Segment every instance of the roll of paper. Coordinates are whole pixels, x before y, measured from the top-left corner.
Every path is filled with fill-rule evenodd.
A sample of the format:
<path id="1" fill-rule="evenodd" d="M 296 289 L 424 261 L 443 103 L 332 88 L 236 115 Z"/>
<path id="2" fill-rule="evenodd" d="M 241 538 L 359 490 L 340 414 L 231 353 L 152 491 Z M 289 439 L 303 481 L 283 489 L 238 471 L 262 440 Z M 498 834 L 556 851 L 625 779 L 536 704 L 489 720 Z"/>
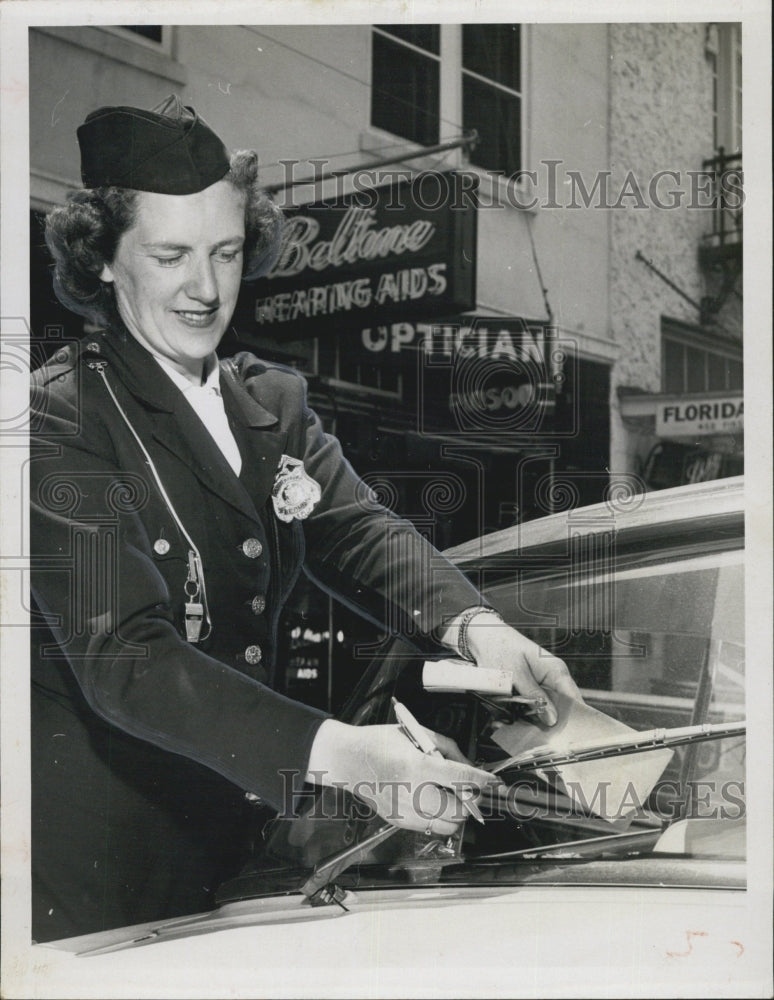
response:
<path id="1" fill-rule="evenodd" d="M 489 695 L 508 696 L 512 694 L 512 671 L 477 667 L 468 661 L 459 659 L 446 659 L 437 661 L 426 661 L 423 668 L 422 680 L 424 688 L 429 691 L 439 691 L 454 692 L 471 691 Z"/>

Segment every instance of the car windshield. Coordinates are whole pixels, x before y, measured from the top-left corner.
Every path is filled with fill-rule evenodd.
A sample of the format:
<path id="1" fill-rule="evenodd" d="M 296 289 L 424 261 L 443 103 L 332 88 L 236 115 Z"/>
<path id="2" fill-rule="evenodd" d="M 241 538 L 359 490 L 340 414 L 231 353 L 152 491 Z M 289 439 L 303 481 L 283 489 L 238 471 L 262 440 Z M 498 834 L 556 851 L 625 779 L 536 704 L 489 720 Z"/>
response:
<path id="1" fill-rule="evenodd" d="M 561 556 L 512 550 L 463 566 L 491 604 L 511 624 L 565 660 L 588 705 L 620 724 L 615 732 L 619 744 L 641 732 L 680 730 L 682 737 L 670 750 L 659 749 L 657 733 L 651 750 L 621 756 L 622 746 L 591 765 L 593 781 L 633 774 L 634 790 L 626 801 L 601 806 L 586 786 L 580 798 L 572 793 L 567 774 L 558 766 L 507 767 L 500 772 L 507 789 L 480 801 L 486 823 L 466 822 L 461 836 L 442 843 L 404 830 L 357 858 L 359 886 L 367 873 L 469 879 L 496 866 L 536 878 L 541 864 L 572 866 L 647 859 L 731 863 L 744 859 L 744 690 L 743 550 L 719 543 L 657 549 L 637 545 L 627 552 L 600 533 L 573 538 Z M 462 692 L 427 691 L 423 684 L 424 659 L 402 641 L 394 641 L 373 661 L 344 713 L 345 720 L 359 725 L 395 722 L 391 698 L 404 703 L 424 726 L 453 738 L 470 760 L 494 770 L 509 758 L 511 734 L 529 723 L 524 706 Z M 347 797 L 327 789 L 294 820 L 275 822 L 264 863 L 307 868 L 365 838 L 382 824 Z M 692 885 L 707 877 L 690 870 L 669 877 Z"/>

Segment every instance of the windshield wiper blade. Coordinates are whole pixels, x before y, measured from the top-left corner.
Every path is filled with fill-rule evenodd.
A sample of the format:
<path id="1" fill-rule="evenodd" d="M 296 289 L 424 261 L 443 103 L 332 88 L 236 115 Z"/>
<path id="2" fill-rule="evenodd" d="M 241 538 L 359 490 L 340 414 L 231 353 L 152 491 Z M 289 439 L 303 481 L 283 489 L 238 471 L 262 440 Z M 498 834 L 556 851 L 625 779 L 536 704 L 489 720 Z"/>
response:
<path id="1" fill-rule="evenodd" d="M 700 742 L 746 734 L 746 720 L 738 722 L 655 729 L 635 734 L 631 737 L 573 746 L 560 750 L 549 750 L 542 748 L 482 766 L 495 775 L 512 770 L 528 770 L 601 759 Z"/>
<path id="2" fill-rule="evenodd" d="M 494 853 L 468 856 L 465 861 L 470 864 L 476 864 L 480 862 L 540 859 L 553 856 L 558 860 L 576 860 L 589 855 L 597 856 L 611 848 L 625 849 L 632 852 L 651 849 L 663 831 L 659 828 L 631 830 L 551 844 Z"/>

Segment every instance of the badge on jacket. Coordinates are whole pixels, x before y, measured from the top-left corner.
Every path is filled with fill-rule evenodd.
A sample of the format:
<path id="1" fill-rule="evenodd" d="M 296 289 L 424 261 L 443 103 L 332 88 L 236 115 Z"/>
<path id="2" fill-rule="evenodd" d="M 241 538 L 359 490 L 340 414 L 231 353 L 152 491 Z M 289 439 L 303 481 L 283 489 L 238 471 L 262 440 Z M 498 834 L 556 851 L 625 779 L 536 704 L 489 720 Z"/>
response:
<path id="1" fill-rule="evenodd" d="M 306 519 L 321 498 L 321 489 L 318 483 L 305 472 L 303 462 L 284 454 L 280 461 L 272 490 L 272 499 L 275 512 L 278 518 L 284 522 L 289 522 L 295 519 Z"/>

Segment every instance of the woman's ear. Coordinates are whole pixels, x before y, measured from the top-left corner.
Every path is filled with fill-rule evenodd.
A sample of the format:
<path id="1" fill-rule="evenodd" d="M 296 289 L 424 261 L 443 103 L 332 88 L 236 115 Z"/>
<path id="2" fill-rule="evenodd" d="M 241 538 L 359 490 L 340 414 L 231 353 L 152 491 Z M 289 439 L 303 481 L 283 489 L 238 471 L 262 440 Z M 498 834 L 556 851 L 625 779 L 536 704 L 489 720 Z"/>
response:
<path id="1" fill-rule="evenodd" d="M 109 266 L 110 265 L 104 264 L 99 276 L 101 281 L 108 283 L 112 283 L 114 280 L 113 272 Z"/>

